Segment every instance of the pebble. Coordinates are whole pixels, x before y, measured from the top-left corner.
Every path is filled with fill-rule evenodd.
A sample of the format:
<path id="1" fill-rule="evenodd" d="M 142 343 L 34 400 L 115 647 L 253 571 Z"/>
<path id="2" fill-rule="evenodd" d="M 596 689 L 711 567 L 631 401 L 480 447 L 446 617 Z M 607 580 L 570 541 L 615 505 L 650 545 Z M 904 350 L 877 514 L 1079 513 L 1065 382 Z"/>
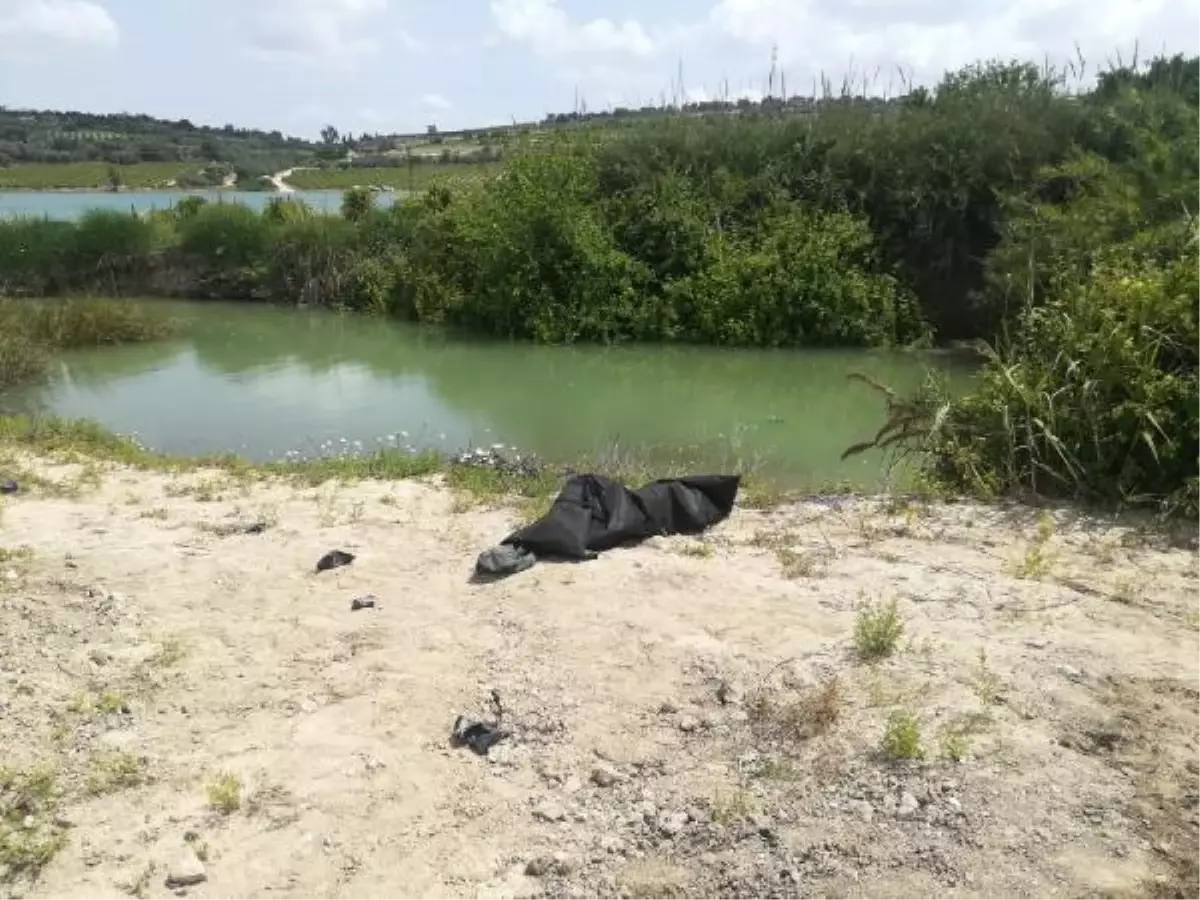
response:
<path id="1" fill-rule="evenodd" d="M 688 813 L 676 811 L 668 814 L 659 818 L 658 825 L 660 831 L 665 835 L 672 838 L 681 833 L 688 823 Z"/>
<path id="2" fill-rule="evenodd" d="M 686 811 L 689 821 L 698 823 L 702 823 L 708 820 L 708 816 L 705 811 L 695 806 L 691 806 Z"/>
<path id="3" fill-rule="evenodd" d="M 700 723 L 698 719 L 693 716 L 683 716 L 678 721 L 677 726 L 680 731 L 687 733 L 692 733 L 699 729 Z"/>
<path id="4" fill-rule="evenodd" d="M 593 783 L 600 787 L 610 787 L 624 780 L 625 776 L 615 768 L 610 765 L 598 765 L 592 770 L 590 778 Z"/>
<path id="5" fill-rule="evenodd" d="M 914 795 L 906 791 L 902 793 L 899 802 L 896 813 L 897 817 L 903 819 L 907 819 L 913 817 L 919 809 L 919 803 Z"/>
<path id="6" fill-rule="evenodd" d="M 112 659 L 111 654 L 104 650 L 99 648 L 94 648 L 87 653 L 90 660 L 97 665 L 102 666 L 107 664 Z"/>
<path id="7" fill-rule="evenodd" d="M 958 798 L 951 796 L 946 801 L 948 806 L 956 812 L 961 812 L 962 806 Z"/>
<path id="8" fill-rule="evenodd" d="M 187 847 L 170 867 L 165 882 L 167 887 L 172 888 L 183 887 L 198 884 L 207 880 L 207 875 L 203 864 L 191 848 Z"/>
<path id="9" fill-rule="evenodd" d="M 669 715 L 678 712 L 678 707 L 673 702 L 668 700 L 661 703 L 658 710 L 660 714 Z"/>
<path id="10" fill-rule="evenodd" d="M 555 823 L 563 821 L 566 817 L 566 811 L 558 804 L 548 800 L 544 800 L 536 805 L 533 810 L 533 816 L 543 821 Z"/>
<path id="11" fill-rule="evenodd" d="M 1083 674 L 1081 670 L 1067 664 L 1061 664 L 1056 667 L 1058 672 L 1065 677 L 1071 680 L 1077 680 L 1081 678 Z"/>
<path id="12" fill-rule="evenodd" d="M 862 800 L 852 801 L 849 805 L 849 809 L 864 822 L 871 822 L 874 816 L 874 811 L 872 806 L 868 801 Z"/>

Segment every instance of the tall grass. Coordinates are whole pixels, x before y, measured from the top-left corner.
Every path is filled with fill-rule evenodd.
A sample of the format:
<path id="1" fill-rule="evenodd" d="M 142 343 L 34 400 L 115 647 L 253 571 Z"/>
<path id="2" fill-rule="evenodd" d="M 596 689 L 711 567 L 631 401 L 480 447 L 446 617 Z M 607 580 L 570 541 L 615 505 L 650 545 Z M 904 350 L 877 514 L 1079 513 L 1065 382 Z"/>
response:
<path id="1" fill-rule="evenodd" d="M 0 299 L 0 389 L 43 377 L 53 352 L 58 350 L 155 340 L 168 336 L 173 330 L 172 324 L 162 316 L 122 300 L 82 297 L 63 300 Z"/>

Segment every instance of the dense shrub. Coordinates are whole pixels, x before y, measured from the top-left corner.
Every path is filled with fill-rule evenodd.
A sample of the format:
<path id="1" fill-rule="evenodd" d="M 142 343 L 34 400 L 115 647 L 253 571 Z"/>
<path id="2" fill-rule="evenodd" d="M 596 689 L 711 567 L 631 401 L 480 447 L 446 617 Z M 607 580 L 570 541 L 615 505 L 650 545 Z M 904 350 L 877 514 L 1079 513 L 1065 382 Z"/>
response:
<path id="1" fill-rule="evenodd" d="M 1200 450 L 1198 403 L 1197 253 L 1194 221 L 1178 226 L 1189 245 L 1182 257 L 1166 264 L 1132 258 L 1124 251 L 1098 262 L 1089 278 L 1062 284 L 1044 304 L 1027 308 L 1017 320 L 1014 337 L 993 354 L 975 391 L 952 405 L 931 446 L 933 472 L 953 486 L 993 494 L 1047 495 L 1131 503 L 1161 503 L 1196 515 L 1197 461 Z"/>

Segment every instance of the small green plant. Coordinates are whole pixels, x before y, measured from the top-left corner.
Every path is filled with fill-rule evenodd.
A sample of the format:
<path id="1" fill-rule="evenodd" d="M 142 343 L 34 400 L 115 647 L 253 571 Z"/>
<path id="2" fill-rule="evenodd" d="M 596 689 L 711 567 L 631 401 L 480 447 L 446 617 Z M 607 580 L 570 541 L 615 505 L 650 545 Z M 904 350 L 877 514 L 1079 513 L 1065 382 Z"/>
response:
<path id="1" fill-rule="evenodd" d="M 168 510 L 164 507 L 157 507 L 148 510 L 144 510 L 140 512 L 138 517 L 142 519 L 166 520 L 169 516 Z"/>
<path id="2" fill-rule="evenodd" d="M 0 767 L 0 866 L 6 867 L 9 874 L 36 875 L 66 843 L 66 830 L 58 821 L 56 815 L 61 794 L 54 771 L 43 766 L 25 770 Z"/>
<path id="3" fill-rule="evenodd" d="M 891 655 L 895 650 L 903 634 L 904 625 L 899 613 L 896 599 L 893 599 L 884 604 L 866 604 L 860 608 L 856 618 L 853 640 L 856 652 L 861 660 L 870 661 L 881 659 Z"/>
<path id="4" fill-rule="evenodd" d="M 22 545 L 14 548 L 0 547 L 0 564 L 15 562 L 28 562 L 32 560 L 35 554 L 33 548 L 26 545 Z"/>
<path id="5" fill-rule="evenodd" d="M 981 647 L 978 653 L 977 664 L 973 669 L 970 678 L 970 685 L 984 707 L 993 705 L 999 696 L 1000 686 L 1000 679 L 989 667 L 985 648 Z"/>
<path id="6" fill-rule="evenodd" d="M 236 774 L 229 772 L 222 772 L 206 787 L 206 794 L 209 806 L 221 814 L 228 815 L 238 810 L 241 806 L 243 785 L 242 781 Z"/>
<path id="7" fill-rule="evenodd" d="M 752 808 L 750 794 L 744 789 L 740 787 L 728 791 L 717 790 L 714 794 L 711 804 L 711 817 L 714 822 L 727 827 L 745 819 L 750 815 Z"/>
<path id="8" fill-rule="evenodd" d="M 925 757 L 921 741 L 920 723 L 916 716 L 907 710 L 895 710 L 888 718 L 880 746 L 885 757 L 895 760 L 916 760 Z"/>
<path id="9" fill-rule="evenodd" d="M 1047 548 L 1047 544 L 1054 534 L 1055 527 L 1053 519 L 1046 511 L 1042 511 L 1038 518 L 1035 534 L 1030 540 L 1025 553 L 1021 559 L 1014 562 L 1011 567 L 1014 575 L 1021 579 L 1040 580 L 1048 574 L 1054 559 L 1053 555 Z"/>
<path id="10" fill-rule="evenodd" d="M 953 762 L 961 762 L 969 755 L 971 746 L 970 735 L 966 732 L 956 728 L 948 727 L 941 730 L 939 743 L 941 756 Z"/>
<path id="11" fill-rule="evenodd" d="M 119 751 L 97 753 L 90 759 L 86 781 L 87 792 L 96 796 L 143 784 L 146 778 L 142 761 L 130 753 Z"/>
<path id="12" fill-rule="evenodd" d="M 96 711 L 102 714 L 127 713 L 129 709 L 128 703 L 124 697 L 115 691 L 104 691 L 97 700 L 95 706 Z"/>
<path id="13" fill-rule="evenodd" d="M 780 564 L 783 576 L 788 579 L 792 580 L 803 577 L 810 577 L 819 574 L 821 567 L 819 558 L 815 554 L 798 552 L 786 547 L 776 549 L 776 556 Z"/>
<path id="14" fill-rule="evenodd" d="M 711 544 L 703 541 L 691 541 L 686 543 L 680 548 L 679 552 L 683 555 L 695 558 L 708 559 L 714 555 L 714 550 Z"/>

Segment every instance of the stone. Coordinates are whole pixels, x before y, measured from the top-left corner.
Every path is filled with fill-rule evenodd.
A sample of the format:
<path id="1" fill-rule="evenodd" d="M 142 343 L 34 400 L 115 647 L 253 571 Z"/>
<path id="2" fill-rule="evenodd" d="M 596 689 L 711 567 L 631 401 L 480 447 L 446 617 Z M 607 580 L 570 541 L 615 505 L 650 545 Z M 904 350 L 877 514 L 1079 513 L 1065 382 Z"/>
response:
<path id="1" fill-rule="evenodd" d="M 668 837 L 673 838 L 679 835 L 684 829 L 688 822 L 688 816 L 686 812 L 677 811 L 659 817 L 658 824 L 659 830 Z"/>
<path id="2" fill-rule="evenodd" d="M 196 854 L 190 847 L 185 847 L 173 864 L 169 867 L 165 883 L 168 888 L 179 888 L 199 884 L 207 880 L 205 867 Z"/>
<path id="3" fill-rule="evenodd" d="M 610 787 L 625 780 L 625 776 L 621 772 L 611 765 L 601 764 L 593 768 L 590 778 L 593 783 L 600 787 Z"/>
<path id="4" fill-rule="evenodd" d="M 858 817 L 862 822 L 872 822 L 874 815 L 874 810 L 871 804 L 865 800 L 857 800 L 850 803 L 848 807 L 850 811 Z"/>
<path id="5" fill-rule="evenodd" d="M 700 722 L 695 716 L 685 715 L 678 720 L 677 726 L 680 731 L 687 733 L 691 733 L 697 731 L 700 727 Z"/>
<path id="6" fill-rule="evenodd" d="M 534 807 L 533 812 L 533 816 L 537 819 L 548 822 L 555 823 L 563 821 L 566 817 L 566 811 L 558 804 L 549 800 L 543 800 Z"/>
<path id="7" fill-rule="evenodd" d="M 956 797 L 951 796 L 946 799 L 946 803 L 953 811 L 957 813 L 962 811 L 962 806 L 960 800 Z"/>
<path id="8" fill-rule="evenodd" d="M 702 823 L 707 821 L 709 817 L 705 811 L 698 807 L 692 806 L 687 809 L 686 811 L 689 821 L 697 823 Z"/>
<path id="9" fill-rule="evenodd" d="M 88 652 L 89 660 L 99 666 L 103 666 L 109 663 L 112 658 L 111 654 L 100 648 L 94 648 Z"/>
<path id="10" fill-rule="evenodd" d="M 906 791 L 901 794 L 898 806 L 896 812 L 897 817 L 903 819 L 913 818 L 919 809 L 919 803 L 914 795 Z"/>
<path id="11" fill-rule="evenodd" d="M 670 715 L 678 712 L 678 706 L 669 700 L 661 703 L 658 709 L 659 714 Z"/>
<path id="12" fill-rule="evenodd" d="M 583 785 L 581 780 L 575 775 L 569 775 L 563 785 L 564 792 L 568 794 L 573 794 L 582 789 Z"/>

